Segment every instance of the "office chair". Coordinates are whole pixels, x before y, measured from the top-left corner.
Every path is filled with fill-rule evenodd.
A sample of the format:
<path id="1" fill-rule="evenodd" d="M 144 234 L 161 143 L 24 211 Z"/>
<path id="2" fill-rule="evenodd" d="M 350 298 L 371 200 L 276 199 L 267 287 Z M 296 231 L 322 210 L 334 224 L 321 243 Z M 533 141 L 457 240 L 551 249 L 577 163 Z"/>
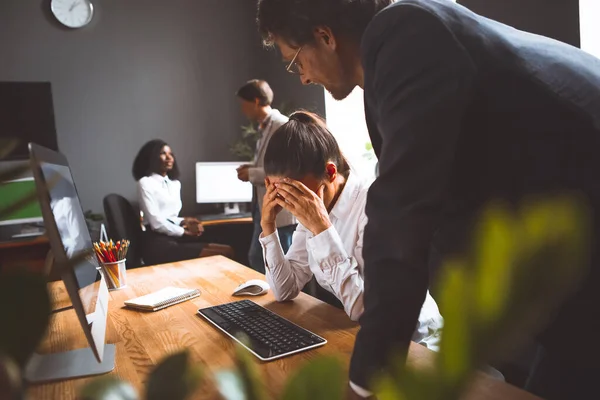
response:
<path id="1" fill-rule="evenodd" d="M 103 206 L 106 217 L 109 238 L 116 240 L 126 239 L 130 241 L 130 246 L 126 258 L 126 265 L 128 269 L 139 267 L 143 265 L 141 254 L 142 238 L 142 232 L 139 214 L 125 197 L 117 194 L 109 194 L 103 198 Z"/>

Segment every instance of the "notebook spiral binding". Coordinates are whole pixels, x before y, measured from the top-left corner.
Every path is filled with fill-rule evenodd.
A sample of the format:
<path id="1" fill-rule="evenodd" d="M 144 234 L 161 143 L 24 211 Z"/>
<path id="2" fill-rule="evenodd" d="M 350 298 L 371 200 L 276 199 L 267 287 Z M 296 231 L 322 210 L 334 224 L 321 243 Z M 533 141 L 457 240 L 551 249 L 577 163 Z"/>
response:
<path id="1" fill-rule="evenodd" d="M 192 298 L 198 297 L 200 295 L 200 291 L 196 289 L 197 290 L 191 293 L 182 295 L 162 301 L 163 302 L 156 303 L 155 308 L 155 309 L 162 308 L 182 302 Z"/>

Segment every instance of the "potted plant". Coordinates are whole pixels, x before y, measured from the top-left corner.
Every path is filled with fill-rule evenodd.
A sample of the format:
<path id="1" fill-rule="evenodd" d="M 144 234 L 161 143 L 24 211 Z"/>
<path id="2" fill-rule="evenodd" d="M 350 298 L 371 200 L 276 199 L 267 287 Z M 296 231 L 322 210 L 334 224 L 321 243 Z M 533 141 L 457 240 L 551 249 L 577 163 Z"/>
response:
<path id="1" fill-rule="evenodd" d="M 100 240 L 101 225 L 103 224 L 104 220 L 104 215 L 99 213 L 95 213 L 91 210 L 85 210 L 84 215 L 88 229 L 90 233 L 91 238 L 94 243 Z"/>
<path id="2" fill-rule="evenodd" d="M 241 136 L 230 146 L 230 150 L 233 155 L 243 161 L 252 161 L 255 154 L 256 144 L 259 138 L 258 125 L 254 122 L 249 122 L 246 124 L 241 126 Z M 292 102 L 282 102 L 278 108 L 279 111 L 284 115 L 289 116 L 295 109 Z"/>

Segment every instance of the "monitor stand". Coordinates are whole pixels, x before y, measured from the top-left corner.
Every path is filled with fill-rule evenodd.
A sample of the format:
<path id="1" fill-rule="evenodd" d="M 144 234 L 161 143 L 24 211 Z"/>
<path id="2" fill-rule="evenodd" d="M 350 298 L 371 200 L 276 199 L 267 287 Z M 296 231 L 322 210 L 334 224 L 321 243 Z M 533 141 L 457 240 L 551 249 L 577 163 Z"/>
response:
<path id="1" fill-rule="evenodd" d="M 234 214 L 239 214 L 240 212 L 240 208 L 238 203 L 225 203 L 224 208 L 224 213 L 225 215 Z"/>
<path id="2" fill-rule="evenodd" d="M 103 344 L 102 362 L 98 362 L 97 358 L 90 347 L 57 353 L 42 354 L 34 353 L 30 358 L 24 370 L 24 378 L 28 383 L 35 384 L 103 374 L 110 372 L 114 369 L 115 357 L 115 344 Z M 97 304 L 108 305 L 108 290 L 102 273 Z M 59 272 L 55 267 L 54 258 L 50 250 L 46 259 L 45 268 L 46 274 L 52 271 Z M 63 312 L 73 308 L 72 305 L 53 310 L 53 313 Z M 95 312 L 86 316 L 88 324 L 93 323 Z M 99 321 L 101 329 L 106 329 L 104 321 Z"/>
<path id="3" fill-rule="evenodd" d="M 24 377 L 27 382 L 34 384 L 77 378 L 108 373 L 114 369 L 115 353 L 115 344 L 104 344 L 103 362 L 98 362 L 90 347 L 60 353 L 44 354 L 34 353 L 30 359 L 25 369 Z"/>

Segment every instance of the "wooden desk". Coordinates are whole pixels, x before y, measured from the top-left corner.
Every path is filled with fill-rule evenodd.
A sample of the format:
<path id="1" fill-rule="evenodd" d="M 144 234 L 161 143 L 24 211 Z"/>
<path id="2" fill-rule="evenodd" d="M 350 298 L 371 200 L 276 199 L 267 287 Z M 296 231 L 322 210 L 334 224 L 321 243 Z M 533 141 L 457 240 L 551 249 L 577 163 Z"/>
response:
<path id="1" fill-rule="evenodd" d="M 168 354 L 187 347 L 194 361 L 203 363 L 211 370 L 215 371 L 233 365 L 234 342 L 196 314 L 198 308 L 220 304 L 241 299 L 230 295 L 235 287 L 249 279 L 264 278 L 261 274 L 223 257 L 219 256 L 151 267 L 141 268 L 128 271 L 128 287 L 111 293 L 107 334 L 107 342 L 116 344 L 116 367 L 113 373 L 141 388 L 153 366 Z M 257 360 L 270 396 L 274 398 L 281 390 L 289 374 L 302 364 L 320 354 L 335 354 L 348 364 L 358 326 L 347 318 L 344 312 L 303 293 L 294 301 L 283 303 L 275 303 L 272 292 L 252 300 L 314 332 L 326 338 L 329 342 L 325 346 L 271 362 L 261 363 Z M 175 285 L 200 288 L 202 292 L 200 297 L 157 312 L 146 313 L 123 308 L 123 300 L 152 292 L 167 285 Z M 56 351 L 85 347 L 85 340 L 72 309 L 55 315 L 41 351 Z M 532 400 L 537 398 L 507 384 L 479 374 L 465 399 L 491 399 Z M 31 387 L 28 396 L 37 399 L 73 399 L 81 386 L 88 378 Z M 420 345 L 413 344 L 410 349 L 409 360 L 413 365 L 426 367 L 431 364 L 433 353 Z M 51 285 L 56 302 L 64 302 L 65 294 L 64 287 L 56 282 Z M 194 398 L 205 399 L 218 398 L 209 385 L 200 389 Z"/>
<path id="2" fill-rule="evenodd" d="M 241 217 L 243 218 L 228 219 L 224 219 L 212 220 L 202 221 L 202 225 L 205 226 L 228 225 L 233 224 L 246 224 L 251 223 L 253 222 L 252 217 Z"/>

